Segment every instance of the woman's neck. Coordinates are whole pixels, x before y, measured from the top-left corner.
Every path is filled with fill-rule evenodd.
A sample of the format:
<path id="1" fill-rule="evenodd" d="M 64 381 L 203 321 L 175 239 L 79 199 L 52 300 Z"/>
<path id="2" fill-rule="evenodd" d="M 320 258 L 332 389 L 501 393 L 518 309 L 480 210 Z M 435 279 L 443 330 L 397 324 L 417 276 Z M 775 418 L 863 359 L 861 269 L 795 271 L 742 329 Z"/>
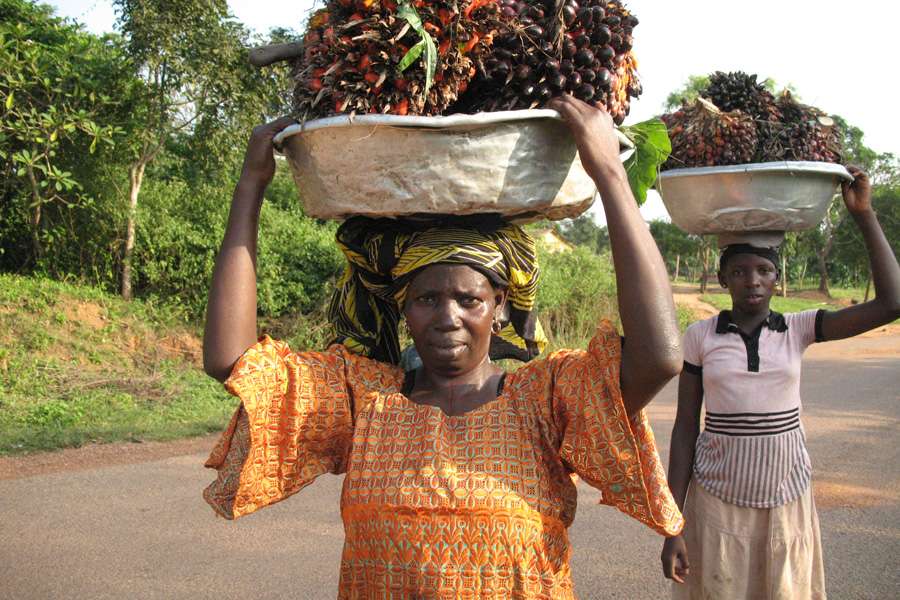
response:
<path id="1" fill-rule="evenodd" d="M 458 374 L 447 374 L 422 366 L 415 372 L 415 384 L 409 398 L 417 403 L 436 406 L 442 409 L 445 413 L 453 415 L 463 414 L 496 398 L 502 371 L 487 359 L 478 367 L 466 373 Z"/>

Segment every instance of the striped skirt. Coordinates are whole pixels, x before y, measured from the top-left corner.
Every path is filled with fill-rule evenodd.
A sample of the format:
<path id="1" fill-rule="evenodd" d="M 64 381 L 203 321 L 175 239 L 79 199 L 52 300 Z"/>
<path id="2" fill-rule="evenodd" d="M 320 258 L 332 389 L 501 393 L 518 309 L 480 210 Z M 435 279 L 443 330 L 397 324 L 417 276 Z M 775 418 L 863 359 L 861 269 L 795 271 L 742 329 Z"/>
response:
<path id="1" fill-rule="evenodd" d="M 810 487 L 795 501 L 778 507 L 763 509 L 742 507 L 724 502 L 697 485 L 692 484 L 685 505 L 684 515 L 687 522 L 683 533 L 688 552 L 690 571 L 684 584 L 673 583 L 673 600 L 821 600 L 826 599 L 819 525 Z"/>

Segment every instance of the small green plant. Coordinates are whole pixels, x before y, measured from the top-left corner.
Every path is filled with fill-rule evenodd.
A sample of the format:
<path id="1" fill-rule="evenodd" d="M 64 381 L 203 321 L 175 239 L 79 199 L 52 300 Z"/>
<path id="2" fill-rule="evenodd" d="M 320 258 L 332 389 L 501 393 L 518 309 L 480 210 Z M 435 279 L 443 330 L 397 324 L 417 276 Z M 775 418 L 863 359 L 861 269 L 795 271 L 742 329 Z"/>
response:
<path id="1" fill-rule="evenodd" d="M 61 429 L 75 425 L 83 418 L 84 412 L 81 407 L 72 403 L 60 400 L 51 400 L 32 406 L 26 413 L 25 422 L 29 425 L 42 428 Z"/>

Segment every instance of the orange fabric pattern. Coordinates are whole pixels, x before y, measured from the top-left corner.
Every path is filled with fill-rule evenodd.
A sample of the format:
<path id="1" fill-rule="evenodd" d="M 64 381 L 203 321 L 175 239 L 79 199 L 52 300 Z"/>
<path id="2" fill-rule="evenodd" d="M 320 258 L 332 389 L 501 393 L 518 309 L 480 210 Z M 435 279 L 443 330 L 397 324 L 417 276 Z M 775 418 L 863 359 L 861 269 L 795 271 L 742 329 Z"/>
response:
<path id="1" fill-rule="evenodd" d="M 462 416 L 447 416 L 438 407 L 415 404 L 401 393 L 403 374 L 398 368 L 355 355 L 338 345 L 323 353 L 292 353 L 285 344 L 265 338 L 242 357 L 225 386 L 243 402 L 206 465 L 219 470 L 217 479 L 203 495 L 219 514 L 233 519 L 290 496 L 325 472 L 346 473 L 340 506 L 346 535 L 340 572 L 339 598 L 573 598 L 567 530 L 577 509 L 573 472 L 601 491 L 603 501 L 665 535 L 679 533 L 684 522 L 668 490 L 651 431 L 643 412 L 628 420 L 619 391 L 620 341 L 612 324 L 604 323 L 586 351 L 560 351 L 508 374 L 502 393 L 494 400 Z"/>

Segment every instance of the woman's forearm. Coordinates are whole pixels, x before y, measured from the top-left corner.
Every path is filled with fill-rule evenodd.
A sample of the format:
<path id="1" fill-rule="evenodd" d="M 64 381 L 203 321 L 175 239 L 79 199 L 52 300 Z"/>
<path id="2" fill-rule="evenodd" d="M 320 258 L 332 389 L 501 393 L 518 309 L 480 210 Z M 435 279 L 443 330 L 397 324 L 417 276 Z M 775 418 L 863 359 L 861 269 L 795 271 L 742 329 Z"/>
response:
<path id="1" fill-rule="evenodd" d="M 616 274 L 619 309 L 626 339 L 641 349 L 641 355 L 652 363 L 674 368 L 664 368 L 670 376 L 677 373 L 681 365 L 680 338 L 672 293 L 667 271 L 657 246 L 635 203 L 624 168 L 619 164 L 607 167 L 613 174 L 597 180 L 605 212 Z"/>
<path id="2" fill-rule="evenodd" d="M 619 308 L 626 341 L 622 354 L 620 384 L 626 411 L 631 415 L 645 406 L 669 379 L 679 372 L 682 362 L 678 329 L 673 300 L 666 270 L 656 245 L 638 210 L 619 156 L 619 142 L 614 130 L 612 118 L 603 110 L 564 94 L 554 99 L 547 106 L 558 111 L 570 128 L 583 166 L 596 183 L 606 215 L 617 281 Z"/>
<path id="3" fill-rule="evenodd" d="M 619 164 L 591 165 L 589 172 L 596 181 L 605 211 L 617 282 L 618 305 L 626 342 L 623 352 L 623 387 L 625 383 L 625 367 L 636 366 L 642 408 L 665 382 L 678 373 L 682 364 L 680 337 L 672 293 L 665 265 L 653 238 L 637 207 L 629 186 L 624 168 Z"/>
<path id="4" fill-rule="evenodd" d="M 227 378 L 235 362 L 256 340 L 257 332 L 256 316 L 257 312 L 256 265 L 259 214 L 265 185 L 241 179 L 236 188 L 222 245 L 216 260 L 209 297 L 203 344 L 204 367 L 207 374 L 222 382 Z"/>

